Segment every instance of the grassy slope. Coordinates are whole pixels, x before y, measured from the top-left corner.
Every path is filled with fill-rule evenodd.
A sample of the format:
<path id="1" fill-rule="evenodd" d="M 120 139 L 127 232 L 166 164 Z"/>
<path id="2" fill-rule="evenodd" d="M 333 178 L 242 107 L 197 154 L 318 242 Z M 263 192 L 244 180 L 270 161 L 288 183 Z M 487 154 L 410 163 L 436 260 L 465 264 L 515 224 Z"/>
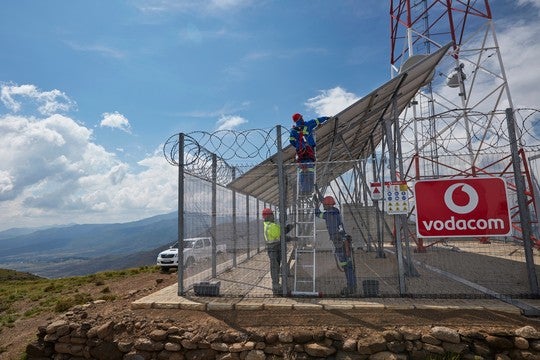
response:
<path id="1" fill-rule="evenodd" d="M 33 317 L 45 312 L 61 313 L 78 304 L 83 304 L 93 300 L 114 300 L 114 295 L 110 294 L 106 287 L 97 291 L 97 295 L 79 292 L 79 288 L 84 285 L 94 285 L 98 287 L 104 284 L 104 280 L 118 279 L 142 273 L 157 272 L 157 266 L 146 266 L 138 268 L 116 271 L 107 271 L 85 276 L 81 276 L 56 279 L 46 279 L 27 273 L 23 273 L 12 270 L 0 269 L 0 335 L 11 328 L 16 320 Z M 7 350 L 0 347 L 0 356 Z"/>

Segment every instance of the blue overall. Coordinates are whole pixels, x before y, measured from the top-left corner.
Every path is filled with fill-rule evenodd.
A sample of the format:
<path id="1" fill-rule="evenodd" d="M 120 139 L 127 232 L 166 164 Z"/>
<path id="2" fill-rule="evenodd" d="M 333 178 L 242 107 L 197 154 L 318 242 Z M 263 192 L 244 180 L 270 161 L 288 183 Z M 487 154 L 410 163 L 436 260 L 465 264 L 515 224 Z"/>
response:
<path id="1" fill-rule="evenodd" d="M 314 135 L 314 131 L 317 126 L 327 121 L 330 117 L 321 117 L 307 121 L 300 120 L 299 119 L 290 131 L 290 144 L 294 146 L 296 151 L 299 173 L 299 195 L 310 195 L 313 193 L 315 180 L 315 163 L 316 159 L 315 154 L 315 149 L 316 145 Z"/>
<path id="2" fill-rule="evenodd" d="M 347 289 L 349 294 L 355 293 L 357 284 L 355 270 L 351 255 L 346 253 L 343 225 L 339 209 L 332 207 L 323 212 L 317 207 L 315 211 L 316 216 L 325 220 L 330 239 L 333 243 L 335 249 L 335 253 L 338 259 L 340 265 L 343 269 L 345 273 L 347 285 Z"/>

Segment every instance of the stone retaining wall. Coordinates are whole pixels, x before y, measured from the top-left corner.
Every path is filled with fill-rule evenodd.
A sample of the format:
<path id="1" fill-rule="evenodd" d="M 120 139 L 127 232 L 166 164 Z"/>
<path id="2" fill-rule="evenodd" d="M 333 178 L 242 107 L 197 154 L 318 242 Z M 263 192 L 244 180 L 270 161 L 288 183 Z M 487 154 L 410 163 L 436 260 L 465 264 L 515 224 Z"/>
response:
<path id="1" fill-rule="evenodd" d="M 102 359 L 106 360 L 181 359 L 193 360 L 220 359 L 257 360 L 276 359 L 428 359 L 450 353 L 459 354 L 461 359 L 540 359 L 540 332 L 532 326 L 526 326 L 512 330 L 504 330 L 485 332 L 480 330 L 458 331 L 447 327 L 435 326 L 423 332 L 404 327 L 388 330 L 363 338 L 350 338 L 329 328 L 311 331 L 284 331 L 273 333 L 247 333 L 235 330 L 215 332 L 202 330 L 204 323 L 198 328 L 191 326 L 184 328 L 174 324 L 157 323 L 126 318 L 119 321 L 108 320 L 103 323 L 71 319 L 67 316 L 40 328 L 37 340 L 27 346 L 27 360 L 44 359 Z"/>

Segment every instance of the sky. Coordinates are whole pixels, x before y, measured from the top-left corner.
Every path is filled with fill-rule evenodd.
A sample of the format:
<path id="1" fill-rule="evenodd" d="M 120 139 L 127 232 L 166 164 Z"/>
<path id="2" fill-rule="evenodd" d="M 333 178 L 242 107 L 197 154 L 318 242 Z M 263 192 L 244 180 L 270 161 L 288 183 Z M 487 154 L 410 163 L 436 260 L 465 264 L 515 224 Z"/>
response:
<path id="1" fill-rule="evenodd" d="M 228 130 L 269 129 L 277 125 L 290 127 L 292 113 L 301 112 L 306 118 L 335 114 L 390 79 L 390 1 L 370 0 L 119 0 L 112 1 L 20 0 L 1 3 L 0 28 L 2 35 L 0 61 L 0 229 L 49 226 L 76 223 L 106 223 L 131 221 L 174 211 L 177 204 L 177 171 L 163 157 L 163 144 L 171 136 L 180 132 Z M 540 56 L 540 0 L 492 0 L 493 19 L 515 106 L 540 108 L 540 70 L 536 64 Z"/>

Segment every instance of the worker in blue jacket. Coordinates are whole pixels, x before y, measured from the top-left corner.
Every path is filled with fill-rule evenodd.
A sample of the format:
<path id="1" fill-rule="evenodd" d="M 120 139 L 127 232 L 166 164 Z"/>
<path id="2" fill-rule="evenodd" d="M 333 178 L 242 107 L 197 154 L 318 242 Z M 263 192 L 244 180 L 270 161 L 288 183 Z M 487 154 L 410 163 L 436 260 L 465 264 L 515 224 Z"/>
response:
<path id="1" fill-rule="evenodd" d="M 299 189 L 300 195 L 311 195 L 313 191 L 315 179 L 315 163 L 316 159 L 315 150 L 316 144 L 314 134 L 314 130 L 320 125 L 326 122 L 331 117 L 321 117 L 306 121 L 304 120 L 302 114 L 296 113 L 291 117 L 295 123 L 290 131 L 290 144 L 294 146 L 296 150 L 296 158 L 299 165 Z"/>
<path id="2" fill-rule="evenodd" d="M 341 291 L 341 296 L 349 296 L 355 294 L 357 289 L 357 284 L 352 251 L 351 237 L 345 232 L 339 209 L 335 207 L 335 199 L 331 196 L 326 196 L 321 200 L 325 211 L 320 211 L 318 203 L 316 204 L 315 211 L 316 216 L 325 220 L 330 240 L 331 240 L 334 246 L 335 253 L 339 266 L 345 272 L 347 286 Z"/>

